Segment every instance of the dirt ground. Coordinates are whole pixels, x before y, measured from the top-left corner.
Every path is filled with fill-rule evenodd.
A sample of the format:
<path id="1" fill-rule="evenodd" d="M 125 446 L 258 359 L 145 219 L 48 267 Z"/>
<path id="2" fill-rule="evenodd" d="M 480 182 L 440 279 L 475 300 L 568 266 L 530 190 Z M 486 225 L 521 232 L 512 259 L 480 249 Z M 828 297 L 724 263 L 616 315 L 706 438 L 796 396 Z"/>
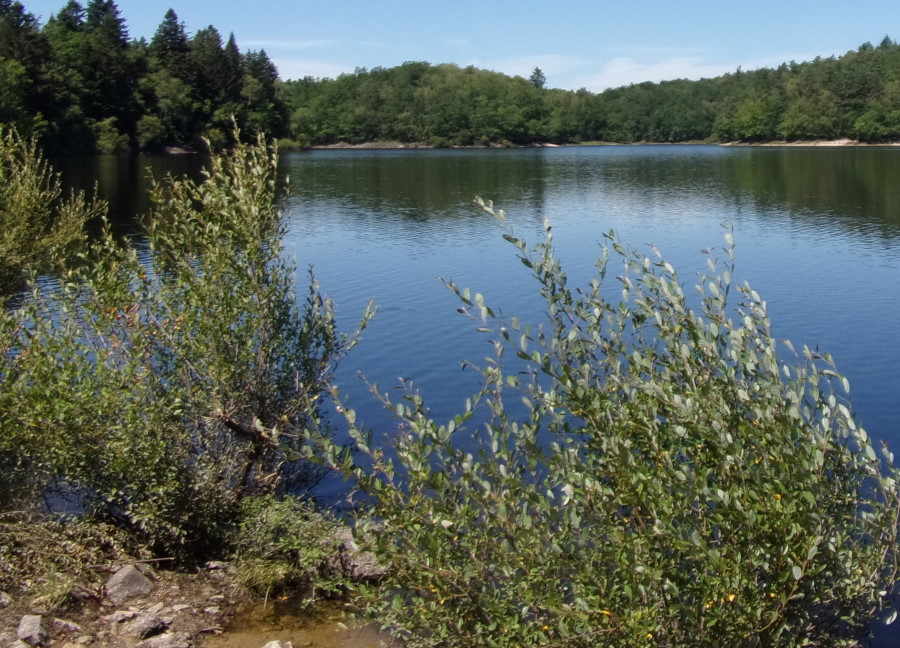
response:
<path id="1" fill-rule="evenodd" d="M 22 646 L 17 644 L 17 629 L 23 616 L 41 614 L 47 637 L 42 645 L 49 647 L 101 646 L 111 648 L 122 648 L 139 645 L 153 647 L 201 646 L 205 638 L 223 633 L 237 608 L 248 603 L 248 597 L 235 587 L 230 571 L 224 563 L 210 563 L 211 567 L 192 573 L 180 573 L 155 569 L 149 574 L 154 586 L 150 593 L 116 604 L 101 591 L 84 591 L 56 609 L 24 599 L 17 600 L 15 593 L 9 593 L 9 604 L 0 609 L 0 647 Z M 143 638 L 134 629 L 135 618 L 154 614 L 168 624 L 165 630 Z"/>

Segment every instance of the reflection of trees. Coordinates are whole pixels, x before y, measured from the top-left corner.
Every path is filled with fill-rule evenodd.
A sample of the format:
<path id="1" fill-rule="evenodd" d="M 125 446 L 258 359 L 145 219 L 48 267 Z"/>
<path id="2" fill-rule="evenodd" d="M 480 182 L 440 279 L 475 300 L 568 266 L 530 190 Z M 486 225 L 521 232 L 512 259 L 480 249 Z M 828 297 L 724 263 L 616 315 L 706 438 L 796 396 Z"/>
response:
<path id="1" fill-rule="evenodd" d="M 541 212 L 548 151 L 537 149 L 504 151 L 333 151 L 287 155 L 283 161 L 286 171 L 294 180 L 292 193 L 300 204 L 307 200 L 334 200 L 344 203 L 349 202 L 369 213 L 374 212 L 385 217 L 399 217 L 409 220 L 424 220 L 435 216 L 457 218 L 483 218 L 471 209 L 458 209 L 462 205 L 468 205 L 476 194 L 489 197 L 499 204 L 522 203 L 531 211 Z"/>

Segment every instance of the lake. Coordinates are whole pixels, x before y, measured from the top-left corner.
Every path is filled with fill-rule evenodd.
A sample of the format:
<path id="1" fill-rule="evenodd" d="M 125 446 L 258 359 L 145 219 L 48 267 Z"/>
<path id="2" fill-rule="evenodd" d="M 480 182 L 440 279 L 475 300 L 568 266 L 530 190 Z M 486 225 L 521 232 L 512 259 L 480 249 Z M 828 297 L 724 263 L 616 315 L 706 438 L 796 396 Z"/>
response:
<path id="1" fill-rule="evenodd" d="M 690 287 L 706 264 L 700 249 L 722 246 L 726 221 L 732 225 L 737 246 L 736 280 L 748 280 L 767 302 L 776 336 L 832 353 L 840 371 L 849 377 L 854 412 L 872 436 L 900 447 L 900 148 L 843 148 L 671 146 L 626 146 L 496 150 L 322 151 L 284 154 L 282 162 L 293 189 L 285 201 L 290 226 L 286 247 L 300 268 L 312 266 L 324 292 L 334 298 L 341 326 L 350 330 L 371 297 L 381 309 L 360 343 L 340 368 L 336 380 L 361 421 L 385 439 L 397 423 L 381 409 L 356 372 L 389 391 L 401 377 L 414 379 L 436 418 L 450 418 L 478 386 L 478 373 L 462 363 L 478 363 L 490 350 L 473 320 L 457 312 L 459 304 L 438 279 L 442 277 L 482 293 L 493 308 L 526 321 L 541 321 L 543 306 L 534 281 L 502 237 L 503 227 L 471 202 L 477 194 L 507 210 L 509 227 L 532 243 L 541 239 L 543 218 L 552 221 L 556 247 L 573 285 L 588 281 L 605 232 L 615 230 L 622 241 L 640 248 L 651 241 L 678 270 L 683 283 Z M 193 156 L 99 159 L 90 173 L 82 163 L 64 172 L 82 187 L 97 179 L 121 218 L 143 205 L 143 167 L 179 172 L 195 170 L 199 160 Z"/>

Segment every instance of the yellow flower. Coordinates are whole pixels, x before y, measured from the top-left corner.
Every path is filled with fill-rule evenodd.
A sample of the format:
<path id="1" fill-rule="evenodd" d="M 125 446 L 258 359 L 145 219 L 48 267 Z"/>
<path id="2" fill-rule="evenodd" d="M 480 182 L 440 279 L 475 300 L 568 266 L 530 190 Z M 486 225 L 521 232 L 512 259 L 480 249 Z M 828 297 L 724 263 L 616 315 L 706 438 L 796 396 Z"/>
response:
<path id="1" fill-rule="evenodd" d="M 779 493 L 775 493 L 774 495 L 775 499 L 780 501 L 782 498 L 781 494 Z"/>
<path id="2" fill-rule="evenodd" d="M 731 593 L 727 595 L 727 598 L 729 602 L 733 602 L 735 600 L 736 596 L 735 594 Z"/>
<path id="3" fill-rule="evenodd" d="M 608 610 L 599 610 L 599 613 L 608 616 L 612 617 L 612 613 Z"/>

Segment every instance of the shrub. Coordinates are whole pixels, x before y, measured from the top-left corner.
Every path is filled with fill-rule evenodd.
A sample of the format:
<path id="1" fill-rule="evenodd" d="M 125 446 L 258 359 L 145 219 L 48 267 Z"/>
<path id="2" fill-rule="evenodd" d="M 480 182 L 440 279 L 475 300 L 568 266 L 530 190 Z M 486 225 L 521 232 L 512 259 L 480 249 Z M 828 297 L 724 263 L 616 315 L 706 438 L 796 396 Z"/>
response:
<path id="1" fill-rule="evenodd" d="M 411 384 L 398 402 L 379 396 L 401 421 L 391 448 L 376 448 L 347 411 L 358 454 L 342 464 L 373 502 L 360 516 L 360 538 L 375 537 L 372 547 L 389 570 L 383 582 L 367 594 L 366 608 L 412 646 L 767 646 L 836 645 L 865 633 L 868 621 L 886 604 L 886 590 L 897 578 L 898 497 L 896 471 L 886 447 L 879 452 L 853 418 L 846 400 L 847 381 L 835 371 L 830 357 L 805 348 L 790 364 L 780 361 L 764 301 L 749 286 L 732 283 L 734 245 L 728 232 L 722 265 L 709 253 L 710 272 L 699 277 L 699 298 L 693 309 L 674 268 L 655 252 L 647 257 L 621 244 L 611 232 L 596 267 L 597 277 L 582 289 L 572 289 L 553 251 L 550 225 L 544 242 L 531 249 L 510 231 L 506 236 L 537 280 L 549 319 L 538 327 L 492 311 L 481 295 L 448 285 L 492 337 L 495 353 L 483 367 L 484 385 L 461 414 L 447 421 L 434 420 Z M 504 353 L 516 356 L 510 368 L 504 368 Z"/>
<path id="2" fill-rule="evenodd" d="M 64 200 L 59 178 L 38 151 L 35 141 L 22 138 L 14 128 L 0 128 L 0 295 L 23 287 L 28 271 L 48 271 L 57 262 L 77 250 L 85 241 L 84 227 L 86 222 L 102 214 L 106 208 L 102 202 L 87 201 L 81 196 L 72 196 Z"/>
<path id="3" fill-rule="evenodd" d="M 245 498 L 242 513 L 242 519 L 235 537 L 235 559 L 238 583 L 253 592 L 267 596 L 290 588 L 302 592 L 304 602 L 312 602 L 322 595 L 334 594 L 340 591 L 341 573 L 334 563 L 339 554 L 341 542 L 338 535 L 339 524 L 326 514 L 318 511 L 309 503 L 292 498 L 279 499 L 271 495 Z"/>
<path id="4" fill-rule="evenodd" d="M 332 304 L 319 293 L 314 279 L 299 303 L 295 292 L 293 266 L 282 257 L 283 217 L 277 206 L 276 153 L 261 140 L 213 157 L 203 182 L 170 178 L 156 185 L 144 247 L 122 246 L 107 230 L 78 267 L 68 270 L 57 292 L 37 288 L 21 308 L 0 314 L 0 385 L 0 460 L 8 477 L 0 501 L 52 493 L 57 506 L 68 501 L 126 529 L 158 552 L 189 558 L 220 549 L 239 516 L 240 502 L 248 494 L 275 491 L 286 465 L 296 465 L 307 429 L 319 425 L 318 399 L 337 361 L 355 340 L 336 333 Z"/>

